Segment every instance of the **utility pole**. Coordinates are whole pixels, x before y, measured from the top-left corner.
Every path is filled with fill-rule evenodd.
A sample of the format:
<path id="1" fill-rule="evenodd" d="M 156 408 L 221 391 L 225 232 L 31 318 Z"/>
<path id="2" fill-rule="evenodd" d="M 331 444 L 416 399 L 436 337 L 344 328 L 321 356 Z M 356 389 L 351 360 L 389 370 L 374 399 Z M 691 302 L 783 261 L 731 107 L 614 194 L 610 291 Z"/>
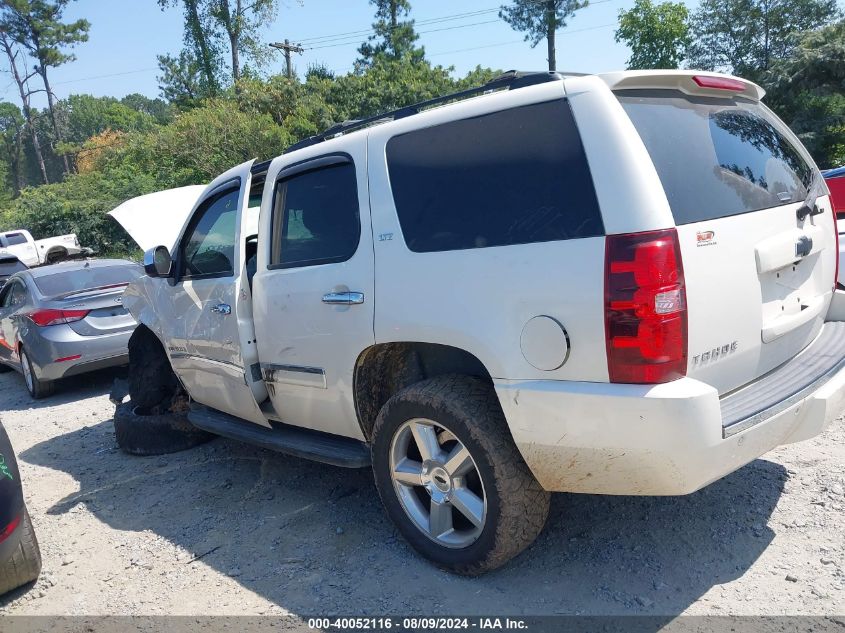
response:
<path id="1" fill-rule="evenodd" d="M 288 39 L 285 39 L 283 43 L 279 42 L 269 44 L 269 46 L 283 51 L 285 56 L 286 64 L 286 72 L 288 79 L 292 79 L 291 53 L 301 53 L 305 50 L 300 46 L 295 44 L 291 44 Z"/>

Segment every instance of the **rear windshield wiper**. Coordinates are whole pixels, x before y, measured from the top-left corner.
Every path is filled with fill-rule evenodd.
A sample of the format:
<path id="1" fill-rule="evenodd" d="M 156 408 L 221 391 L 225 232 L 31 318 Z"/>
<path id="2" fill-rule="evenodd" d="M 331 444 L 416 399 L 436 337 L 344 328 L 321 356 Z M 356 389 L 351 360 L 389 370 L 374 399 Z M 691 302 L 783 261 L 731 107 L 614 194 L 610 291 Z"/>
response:
<path id="1" fill-rule="evenodd" d="M 821 214 L 824 211 L 816 205 L 816 200 L 821 196 L 826 194 L 826 187 L 824 178 L 820 177 L 819 173 L 814 171 L 813 178 L 808 189 L 808 194 L 801 207 L 797 208 L 796 215 L 799 221 L 803 221 L 809 216 L 813 216 Z"/>

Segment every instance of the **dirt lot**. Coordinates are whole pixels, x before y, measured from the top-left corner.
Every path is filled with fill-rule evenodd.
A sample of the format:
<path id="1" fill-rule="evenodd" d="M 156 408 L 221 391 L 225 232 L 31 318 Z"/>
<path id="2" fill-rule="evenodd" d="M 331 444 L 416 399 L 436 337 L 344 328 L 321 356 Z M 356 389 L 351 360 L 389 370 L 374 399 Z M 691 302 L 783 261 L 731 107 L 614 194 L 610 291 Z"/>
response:
<path id="1" fill-rule="evenodd" d="M 0 600 L 0 614 L 465 614 L 845 614 L 845 425 L 841 419 L 819 439 L 781 448 L 692 496 L 680 498 L 621 498 L 555 495 L 548 526 L 532 548 L 504 569 L 477 579 L 458 578 L 431 567 L 409 549 L 384 517 L 368 470 L 348 471 L 281 456 L 221 438 L 194 450 L 163 457 L 137 458 L 121 454 L 115 443 L 107 394 L 112 376 L 100 374 L 71 381 L 53 398 L 37 403 L 29 398 L 18 374 L 1 374 L 0 413 L 19 456 L 26 495 L 43 553 L 44 571 L 35 586 Z"/>

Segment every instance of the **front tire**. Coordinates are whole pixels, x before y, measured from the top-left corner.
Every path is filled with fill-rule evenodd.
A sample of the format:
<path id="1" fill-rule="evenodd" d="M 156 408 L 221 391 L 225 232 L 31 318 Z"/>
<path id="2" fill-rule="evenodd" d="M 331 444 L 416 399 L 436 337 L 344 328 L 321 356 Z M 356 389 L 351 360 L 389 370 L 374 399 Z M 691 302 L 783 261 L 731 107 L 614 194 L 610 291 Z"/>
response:
<path id="1" fill-rule="evenodd" d="M 488 383 L 472 377 L 448 375 L 422 381 L 396 393 L 383 407 L 375 423 L 372 456 L 376 484 L 386 511 L 405 538 L 418 552 L 442 568 L 464 575 L 477 575 L 502 566 L 532 543 L 543 528 L 548 514 L 550 494 L 542 489 L 529 470 L 513 441 L 494 391 Z"/>
<path id="2" fill-rule="evenodd" d="M 24 348 L 20 349 L 20 359 L 22 371 L 27 389 L 33 399 L 37 400 L 48 397 L 54 393 L 56 384 L 52 381 L 47 381 L 39 379 L 35 372 L 34 366 Z"/>
<path id="3" fill-rule="evenodd" d="M 9 558 L 4 561 L 0 561 L 0 595 L 36 580 L 40 574 L 42 563 L 40 550 L 28 511 L 25 509 L 19 528 L 20 533 L 19 537 L 20 541 Z"/>

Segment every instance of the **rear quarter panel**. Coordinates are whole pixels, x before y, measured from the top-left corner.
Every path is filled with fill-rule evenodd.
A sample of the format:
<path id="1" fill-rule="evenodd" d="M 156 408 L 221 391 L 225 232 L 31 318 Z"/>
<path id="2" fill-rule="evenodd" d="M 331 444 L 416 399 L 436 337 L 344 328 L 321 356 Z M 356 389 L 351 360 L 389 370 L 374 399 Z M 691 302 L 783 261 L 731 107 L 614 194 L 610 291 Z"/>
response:
<path id="1" fill-rule="evenodd" d="M 373 127 L 369 136 L 370 187 L 376 274 L 375 338 L 377 343 L 410 341 L 450 345 L 470 352 L 484 364 L 491 376 L 505 378 L 607 381 L 604 345 L 603 284 L 604 237 L 429 253 L 412 252 L 406 245 L 397 216 L 386 161 L 386 143 L 392 136 L 461 118 L 468 118 L 517 106 L 563 98 L 561 82 L 552 83 L 468 100 L 447 108 L 437 108 L 386 126 Z M 558 369 L 549 371 L 536 370 L 523 356 L 520 339 L 525 324 L 534 316 L 551 316 L 566 328 L 570 345 L 569 359 Z"/>

